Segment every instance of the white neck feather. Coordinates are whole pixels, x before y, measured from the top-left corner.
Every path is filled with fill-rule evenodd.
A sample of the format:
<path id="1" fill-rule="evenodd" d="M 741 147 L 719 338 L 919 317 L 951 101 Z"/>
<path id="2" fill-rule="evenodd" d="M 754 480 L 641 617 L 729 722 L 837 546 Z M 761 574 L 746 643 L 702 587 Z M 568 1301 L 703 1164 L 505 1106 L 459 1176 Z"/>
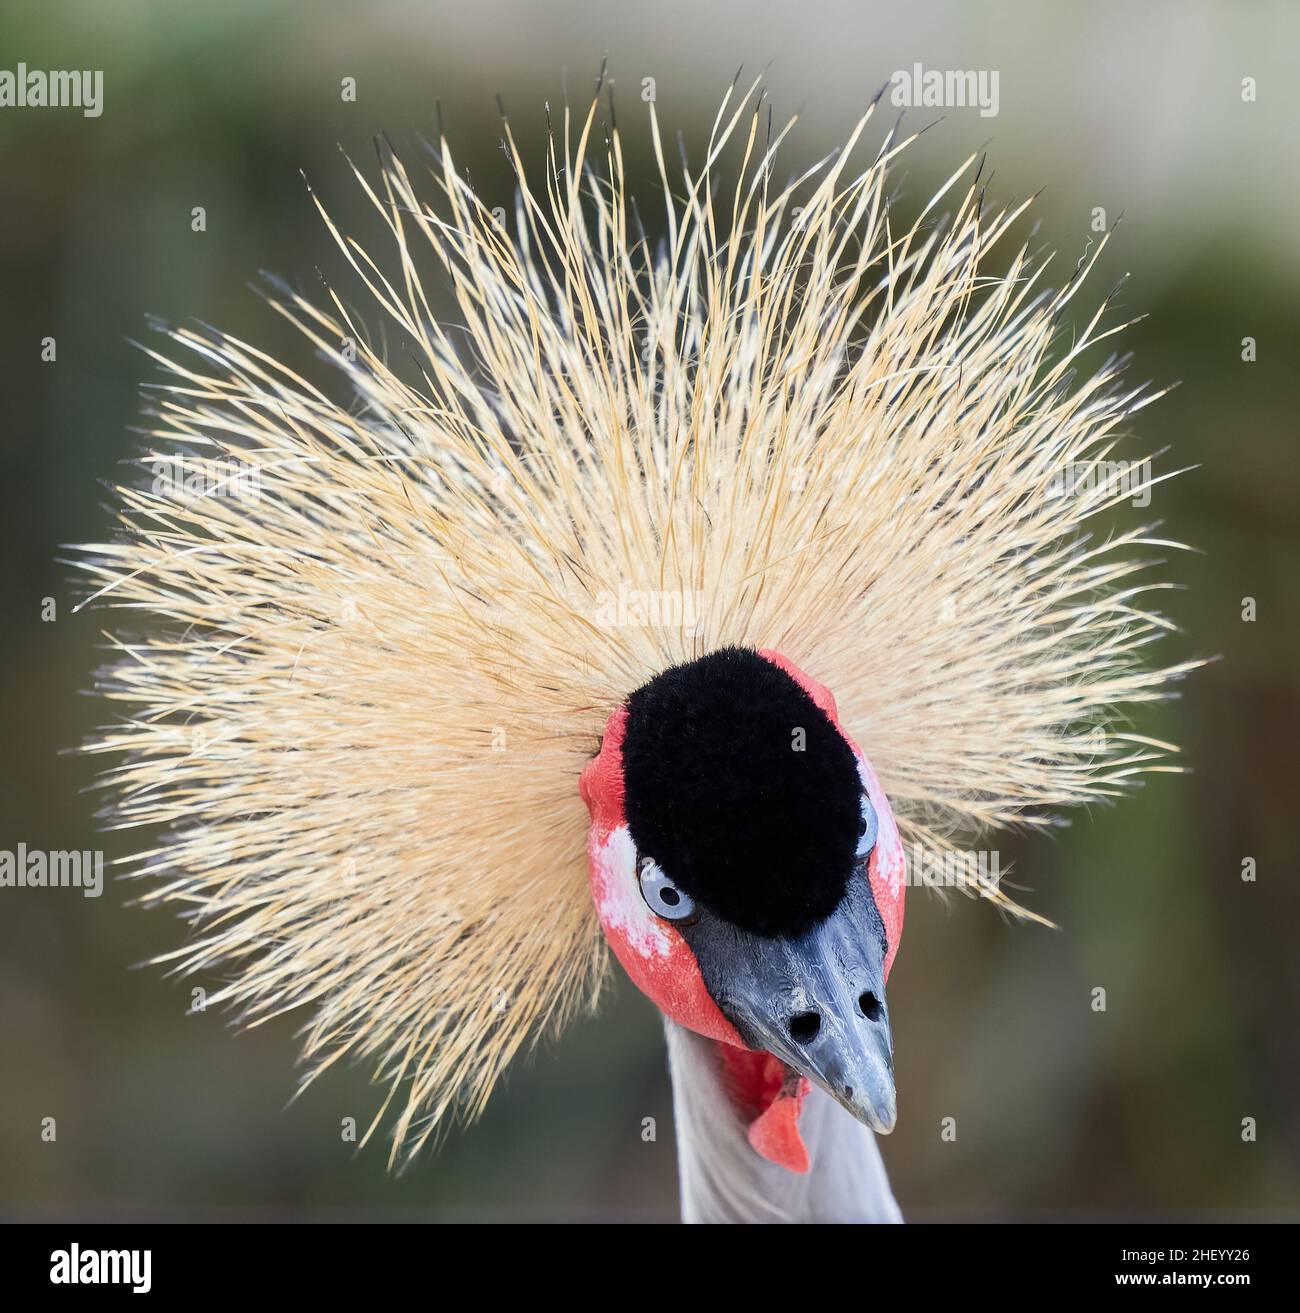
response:
<path id="1" fill-rule="evenodd" d="M 874 1133 L 815 1087 L 805 1101 L 798 1126 L 812 1163 L 807 1174 L 795 1173 L 761 1158 L 748 1143 L 745 1124 L 728 1095 L 714 1043 L 670 1021 L 666 1028 L 672 1078 L 683 1218 L 687 1222 L 902 1222 L 902 1217 L 891 1191 Z"/>

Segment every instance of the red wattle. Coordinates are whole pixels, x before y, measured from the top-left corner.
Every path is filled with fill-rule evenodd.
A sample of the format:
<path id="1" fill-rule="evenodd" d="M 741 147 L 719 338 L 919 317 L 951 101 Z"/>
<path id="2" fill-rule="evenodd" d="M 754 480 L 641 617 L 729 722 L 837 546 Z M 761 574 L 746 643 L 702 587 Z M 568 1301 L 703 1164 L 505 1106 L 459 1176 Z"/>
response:
<path id="1" fill-rule="evenodd" d="M 806 1173 L 810 1166 L 810 1157 L 797 1125 L 804 1099 L 811 1090 L 811 1082 L 793 1071 L 771 1053 L 718 1044 L 717 1049 L 726 1072 L 729 1091 L 737 1109 L 750 1120 L 747 1135 L 751 1147 L 765 1159 L 794 1172 Z"/>

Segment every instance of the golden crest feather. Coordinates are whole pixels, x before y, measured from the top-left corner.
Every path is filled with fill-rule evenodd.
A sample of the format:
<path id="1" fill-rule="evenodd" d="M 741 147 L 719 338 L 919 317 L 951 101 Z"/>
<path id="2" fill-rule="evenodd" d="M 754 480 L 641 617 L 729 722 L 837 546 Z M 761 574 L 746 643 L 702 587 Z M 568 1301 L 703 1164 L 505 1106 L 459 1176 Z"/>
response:
<path id="1" fill-rule="evenodd" d="M 654 246 L 634 225 L 618 131 L 600 132 L 598 103 L 551 140 L 542 183 L 534 187 L 507 126 L 520 193 L 505 227 L 458 175 L 445 139 L 437 151 L 435 202 L 422 201 L 401 162 L 385 152 L 377 185 L 356 173 L 392 237 L 393 275 L 325 218 L 371 301 L 419 365 L 417 379 L 401 378 L 338 295 L 319 305 L 290 292 L 276 306 L 348 381 L 349 406 L 251 345 L 220 333 L 176 328 L 145 463 L 182 458 L 252 472 L 256 495 L 176 497 L 170 489 L 122 486 L 118 538 L 86 550 L 95 596 L 146 618 L 113 640 L 122 655 L 103 686 L 121 714 L 91 750 L 123 755 L 110 773 L 121 825 L 163 827 L 165 837 L 138 858 L 151 901 L 172 903 L 193 920 L 194 938 L 169 959 L 186 972 L 226 974 L 218 993 L 250 1023 L 306 1008 L 309 1078 L 344 1055 L 366 1059 L 390 1091 L 367 1136 L 396 1096 L 393 1155 L 414 1153 L 453 1110 L 475 1114 L 519 1047 L 595 999 L 606 958 L 587 888 L 584 811 L 576 785 L 611 709 L 663 667 L 730 643 L 778 649 L 836 691 L 844 724 L 874 762 L 906 837 L 937 847 L 965 828 L 1042 821 L 1052 809 L 1111 795 L 1136 772 L 1162 768 L 1170 745 L 1107 729 L 1123 707 L 1154 698 L 1186 665 L 1148 669 L 1141 649 L 1168 624 L 1147 606 L 1141 526 L 1095 543 L 1086 522 L 1137 490 L 1098 483 L 1060 496 L 1061 471 L 1106 459 L 1147 393 L 1121 386 L 1116 360 L 1076 375 L 1084 352 L 1119 329 L 1100 326 L 1104 305 L 1067 344 L 1058 326 L 1105 241 L 1052 293 L 1024 244 L 990 267 L 1026 206 L 986 212 L 973 156 L 909 224 L 896 230 L 885 190 L 890 163 L 915 138 L 890 134 L 855 172 L 870 109 L 837 155 L 782 188 L 771 182 L 774 157 L 793 122 L 772 136 L 760 103 L 733 88 L 722 101 L 702 167 L 671 184 L 652 104 L 649 129 L 664 188 L 663 242 Z M 456 328 L 437 319 L 425 289 L 438 277 L 455 296 Z"/>

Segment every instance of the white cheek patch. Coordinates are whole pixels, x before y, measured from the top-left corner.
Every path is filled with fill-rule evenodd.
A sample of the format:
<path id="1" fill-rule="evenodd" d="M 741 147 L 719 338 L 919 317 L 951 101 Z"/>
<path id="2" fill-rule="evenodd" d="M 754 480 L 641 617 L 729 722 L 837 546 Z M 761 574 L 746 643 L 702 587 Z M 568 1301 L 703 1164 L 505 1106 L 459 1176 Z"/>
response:
<path id="1" fill-rule="evenodd" d="M 635 849 L 627 825 L 614 829 L 597 853 L 601 893 L 598 910 L 600 918 L 607 930 L 618 930 L 631 948 L 644 957 L 670 955 L 671 943 L 666 930 L 642 898 L 637 877 Z"/>
<path id="2" fill-rule="evenodd" d="M 891 807 L 873 770 L 863 757 L 857 756 L 858 772 L 878 819 L 877 851 L 877 868 L 888 884 L 892 896 L 899 896 L 904 878 L 905 856 Z"/>

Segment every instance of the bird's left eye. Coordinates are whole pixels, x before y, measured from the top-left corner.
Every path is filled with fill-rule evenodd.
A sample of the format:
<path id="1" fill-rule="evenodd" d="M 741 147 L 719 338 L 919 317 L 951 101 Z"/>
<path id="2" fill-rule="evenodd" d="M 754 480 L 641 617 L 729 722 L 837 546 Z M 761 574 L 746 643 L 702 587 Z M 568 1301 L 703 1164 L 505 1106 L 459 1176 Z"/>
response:
<path id="1" fill-rule="evenodd" d="M 693 899 L 675 885 L 653 861 L 647 858 L 642 862 L 640 870 L 640 887 L 644 900 L 651 910 L 664 919 L 679 922 L 688 920 L 695 915 L 696 907 Z"/>
<path id="2" fill-rule="evenodd" d="M 861 831 L 857 847 L 857 855 L 859 859 L 867 857 L 875 846 L 878 833 L 878 819 L 874 808 L 867 794 L 864 791 L 861 801 Z"/>

